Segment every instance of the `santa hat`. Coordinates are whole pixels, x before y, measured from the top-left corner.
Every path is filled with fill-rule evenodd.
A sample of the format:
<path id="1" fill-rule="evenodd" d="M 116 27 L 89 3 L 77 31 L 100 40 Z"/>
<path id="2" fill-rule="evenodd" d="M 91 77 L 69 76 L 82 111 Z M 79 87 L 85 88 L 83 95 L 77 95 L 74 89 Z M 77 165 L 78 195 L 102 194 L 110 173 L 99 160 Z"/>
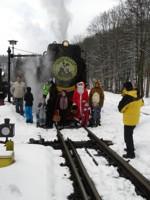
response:
<path id="1" fill-rule="evenodd" d="M 77 87 L 83 87 L 84 89 L 85 85 L 84 82 L 78 82 L 77 85 Z"/>

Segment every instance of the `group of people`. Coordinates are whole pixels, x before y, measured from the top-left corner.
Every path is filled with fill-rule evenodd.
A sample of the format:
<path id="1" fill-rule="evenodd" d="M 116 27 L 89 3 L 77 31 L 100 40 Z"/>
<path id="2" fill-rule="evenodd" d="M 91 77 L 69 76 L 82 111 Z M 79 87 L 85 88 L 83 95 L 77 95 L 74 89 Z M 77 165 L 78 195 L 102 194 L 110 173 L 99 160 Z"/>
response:
<path id="1" fill-rule="evenodd" d="M 93 87 L 88 94 L 88 90 L 87 90 L 84 82 L 81 82 L 77 83 L 77 85 L 73 95 L 73 107 L 77 108 L 76 109 L 76 111 L 74 117 L 75 118 L 77 123 L 79 122 L 82 126 L 90 126 L 95 127 L 101 125 L 101 108 L 103 107 L 104 99 L 104 92 L 102 87 L 99 81 L 97 80 L 96 80 Z"/>
<path id="2" fill-rule="evenodd" d="M 31 92 L 31 87 L 26 87 L 24 80 L 23 82 L 21 76 L 17 76 L 16 82 L 13 83 L 10 89 L 16 109 L 16 112 L 22 115 L 26 114 L 25 115 L 27 124 L 28 123 L 33 123 L 33 117 L 32 112 L 33 100 L 34 102 L 33 94 Z M 24 101 L 25 103 L 25 110 L 24 107 Z"/>
<path id="3" fill-rule="evenodd" d="M 101 109 L 103 105 L 104 101 L 104 92 L 101 86 L 99 80 L 95 81 L 93 88 L 91 89 L 89 93 L 84 82 L 78 82 L 75 89 L 72 94 L 64 90 L 58 93 L 57 87 L 53 80 L 49 80 L 46 84 L 43 85 L 41 93 L 42 93 L 42 98 L 38 104 L 36 110 L 37 126 L 45 128 L 52 128 L 54 123 L 56 123 L 60 126 L 64 126 L 69 125 L 77 127 L 78 126 L 90 126 L 95 127 L 101 125 Z M 13 84 L 11 88 L 11 93 L 13 97 L 16 108 L 16 112 L 26 117 L 26 123 L 33 123 L 33 119 L 32 110 L 34 98 L 31 91 L 31 87 L 26 87 L 25 82 L 23 82 L 21 77 L 17 75 L 17 80 Z"/>
<path id="4" fill-rule="evenodd" d="M 52 128 L 54 122 L 63 127 L 69 125 L 71 128 L 71 126 L 75 127 L 82 126 L 95 126 L 101 125 L 100 119 L 101 117 L 100 113 L 103 105 L 104 99 L 104 92 L 101 86 L 99 81 L 96 81 L 94 86 L 91 90 L 89 94 L 88 95 L 88 91 L 84 82 L 78 82 L 74 91 L 72 95 L 68 94 L 67 91 L 63 90 L 60 92 L 57 91 L 57 87 L 53 81 L 50 82 L 50 83 L 43 86 L 43 98 L 41 102 L 40 102 L 38 106 L 37 119 L 38 119 L 37 124 L 39 126 L 48 128 Z M 44 117 L 45 119 L 45 124 L 44 121 Z"/>
<path id="5" fill-rule="evenodd" d="M 70 97 L 67 92 L 68 91 L 63 90 L 58 93 L 56 85 L 51 79 L 47 84 L 43 85 L 43 91 L 42 100 L 38 103 L 36 115 L 37 119 L 37 126 L 45 128 L 53 128 L 53 123 L 57 123 L 60 126 L 72 125 L 72 123 L 74 127 L 82 126 L 86 127 L 87 126 L 96 127 L 101 125 L 101 110 L 103 106 L 104 100 L 104 92 L 100 82 L 96 80 L 92 89 L 88 93 L 88 91 L 84 82 L 78 82 L 74 91 Z M 133 137 L 133 132 L 136 126 L 139 122 L 140 114 L 140 109 L 144 104 L 143 98 L 138 95 L 138 90 L 134 88 L 131 82 L 126 82 L 123 86 L 122 94 L 122 98 L 118 105 L 119 112 L 123 113 L 124 133 L 124 139 L 126 146 L 125 151 L 127 152 L 122 157 L 129 158 L 135 158 L 135 151 Z M 31 87 L 26 87 L 20 76 L 18 76 L 16 82 L 12 85 L 11 90 L 14 100 L 16 108 L 16 112 L 22 114 L 23 116 L 25 112 L 26 122 L 29 123 L 33 123 L 32 107 L 34 99 L 31 91 Z M 23 106 L 25 100 L 25 110 Z"/>

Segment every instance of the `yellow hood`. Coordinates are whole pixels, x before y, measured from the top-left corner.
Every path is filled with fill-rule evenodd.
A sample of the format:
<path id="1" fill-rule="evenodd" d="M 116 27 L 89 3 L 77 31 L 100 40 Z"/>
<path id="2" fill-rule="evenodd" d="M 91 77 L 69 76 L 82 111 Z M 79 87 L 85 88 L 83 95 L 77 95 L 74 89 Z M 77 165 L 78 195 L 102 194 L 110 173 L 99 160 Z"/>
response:
<path id="1" fill-rule="evenodd" d="M 135 90 L 127 91 L 125 88 L 122 93 L 123 97 L 125 95 L 133 96 L 131 97 L 137 98 L 137 91 Z"/>

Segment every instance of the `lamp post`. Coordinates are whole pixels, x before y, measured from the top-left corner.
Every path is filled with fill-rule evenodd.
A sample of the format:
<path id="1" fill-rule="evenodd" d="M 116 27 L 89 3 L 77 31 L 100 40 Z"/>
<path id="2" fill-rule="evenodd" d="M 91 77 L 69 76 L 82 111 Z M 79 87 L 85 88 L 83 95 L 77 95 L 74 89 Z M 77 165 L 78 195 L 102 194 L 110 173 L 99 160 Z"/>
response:
<path id="1" fill-rule="evenodd" d="M 8 40 L 10 45 L 11 45 L 12 49 L 12 54 L 14 54 L 14 45 L 16 45 L 18 41 L 16 40 Z"/>
<path id="2" fill-rule="evenodd" d="M 8 102 L 12 102 L 10 100 L 11 93 L 10 95 L 10 72 L 11 58 L 11 50 L 9 46 L 7 51 L 8 53 Z"/>
<path id="3" fill-rule="evenodd" d="M 11 66 L 11 58 L 13 57 L 14 53 L 14 45 L 18 44 L 17 43 L 17 41 L 15 40 L 8 40 L 10 45 L 11 45 L 12 49 L 12 52 L 9 46 L 7 51 L 8 55 L 8 102 L 11 102 L 11 98 L 10 87 L 10 79 L 11 75 L 10 77 L 11 68 L 10 70 Z"/>

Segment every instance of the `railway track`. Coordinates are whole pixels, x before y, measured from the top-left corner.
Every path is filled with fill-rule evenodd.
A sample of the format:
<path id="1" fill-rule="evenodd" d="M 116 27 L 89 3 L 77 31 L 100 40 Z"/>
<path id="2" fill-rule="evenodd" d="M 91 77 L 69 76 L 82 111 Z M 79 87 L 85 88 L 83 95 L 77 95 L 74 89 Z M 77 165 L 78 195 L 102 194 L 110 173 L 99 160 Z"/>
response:
<path id="1" fill-rule="evenodd" d="M 88 173 L 85 168 L 76 149 L 79 148 L 84 148 L 86 153 L 91 157 L 97 168 L 98 164 L 96 160 L 93 155 L 92 155 L 88 149 L 95 149 L 98 153 L 97 155 L 103 156 L 108 160 L 109 164 L 109 165 L 113 165 L 118 168 L 118 171 L 120 175 L 130 180 L 135 187 L 135 189 L 138 195 L 140 195 L 148 200 L 150 200 L 150 182 L 139 172 L 134 168 L 114 151 L 108 146 L 113 143 L 110 142 L 112 141 L 105 141 L 101 139 L 98 138 L 92 131 L 87 128 L 84 128 L 87 132 L 90 139 L 89 141 L 84 141 L 72 142 L 70 139 L 64 140 L 63 135 L 62 135 L 60 130 L 56 127 L 58 140 L 57 140 L 53 142 L 45 141 L 41 136 L 39 141 L 29 141 L 32 143 L 40 144 L 48 146 L 49 145 L 56 149 L 61 149 L 66 160 L 66 163 L 69 167 L 72 173 L 72 180 L 75 181 L 74 189 L 75 187 L 75 193 L 70 196 L 69 199 L 74 200 L 78 199 L 78 200 L 82 199 L 93 200 L 97 200 L 102 199 L 101 194 L 98 194 L 93 182 L 89 176 Z"/>
<path id="2" fill-rule="evenodd" d="M 57 135 L 60 142 L 62 146 L 63 152 L 67 161 L 68 164 L 71 170 L 73 175 L 76 182 L 77 187 L 80 192 L 81 195 L 78 195 L 78 199 L 76 196 L 75 199 L 92 200 L 102 200 L 102 199 L 97 191 L 93 182 L 87 172 L 81 160 L 79 155 L 76 150 L 76 149 L 71 141 L 71 140 L 68 139 L 68 143 L 66 143 L 62 135 L 58 129 L 57 130 Z"/>
<path id="3" fill-rule="evenodd" d="M 94 133 L 87 128 L 83 128 L 88 132 L 88 135 L 92 141 L 95 141 L 96 146 L 97 144 L 97 149 L 105 155 L 112 164 L 118 167 L 119 172 L 125 177 L 129 179 L 134 185 L 137 191 L 137 193 L 149 200 L 150 198 L 150 181 L 147 179 L 139 172 L 126 161 L 121 157 L 107 145 L 102 141 L 104 140 L 99 139 Z"/>

